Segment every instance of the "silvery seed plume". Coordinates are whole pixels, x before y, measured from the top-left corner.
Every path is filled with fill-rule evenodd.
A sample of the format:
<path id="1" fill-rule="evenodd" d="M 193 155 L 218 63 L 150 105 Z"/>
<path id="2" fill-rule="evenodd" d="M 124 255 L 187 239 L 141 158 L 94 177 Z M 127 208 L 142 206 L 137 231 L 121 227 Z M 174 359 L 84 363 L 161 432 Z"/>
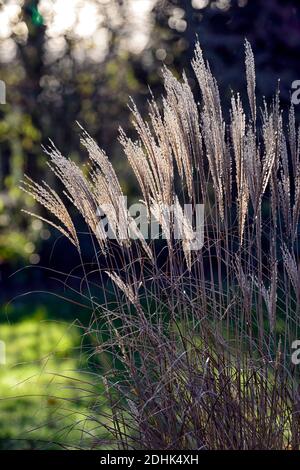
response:
<path id="1" fill-rule="evenodd" d="M 24 210 L 22 211 L 49 224 L 58 230 L 71 241 L 71 243 L 75 245 L 78 250 L 80 250 L 79 243 L 75 228 L 71 218 L 63 202 L 56 192 L 51 188 L 50 188 L 46 182 L 43 182 L 43 186 L 33 181 L 32 179 L 25 175 L 25 181 L 22 181 L 20 187 L 23 191 L 31 196 L 57 218 L 62 225 L 56 224 L 50 220 L 43 217 L 37 214 Z"/>
<path id="2" fill-rule="evenodd" d="M 294 191 L 294 204 L 292 210 L 292 219 L 291 236 L 293 241 L 295 240 L 298 234 L 298 230 L 300 215 L 300 126 L 298 126 L 298 133 L 296 129 L 294 106 L 291 105 L 289 116 L 289 130 L 288 134 L 289 138 L 289 145 L 291 154 L 292 166 L 292 173 L 291 178 L 293 178 L 295 190 Z"/>
<path id="3" fill-rule="evenodd" d="M 195 239 L 195 235 L 193 231 L 192 222 L 184 212 L 179 202 L 178 197 L 176 197 L 174 207 L 174 215 L 176 226 L 177 231 L 178 229 L 178 235 L 182 242 L 183 251 L 185 256 L 186 262 L 189 270 L 191 270 L 192 265 L 192 261 L 191 254 L 192 250 L 191 246 Z"/>
<path id="4" fill-rule="evenodd" d="M 278 180 L 278 186 L 279 200 L 281 213 L 282 213 L 286 231 L 289 237 L 292 237 L 292 221 L 291 198 L 291 186 L 288 161 L 288 155 L 286 141 L 284 136 L 282 136 L 281 146 L 280 177 Z"/>
<path id="5" fill-rule="evenodd" d="M 202 51 L 198 42 L 195 49 L 195 56 L 192 63 L 202 94 L 202 103 L 201 124 L 206 154 L 209 162 L 209 166 L 212 177 L 221 219 L 224 220 L 224 200 L 225 198 L 224 189 L 226 182 L 230 176 L 231 162 L 226 160 L 230 159 L 230 154 L 227 150 L 225 139 L 225 125 L 222 114 L 220 98 L 218 87 L 215 78 L 213 77 L 208 64 L 205 64 Z"/>
<path id="6" fill-rule="evenodd" d="M 150 195 L 158 192 L 155 180 L 145 152 L 141 143 L 142 142 L 134 142 L 129 138 L 127 137 L 122 129 L 120 129 L 120 137 L 119 139 L 129 163 L 136 177 L 138 182 L 145 202 L 148 208 L 150 205 Z"/>
<path id="7" fill-rule="evenodd" d="M 245 116 L 239 95 L 236 97 L 232 97 L 231 103 L 232 107 L 231 114 L 231 133 L 235 159 L 236 178 L 238 197 L 239 226 L 240 238 L 240 243 L 242 243 L 246 215 L 248 210 L 249 192 L 248 183 L 245 168 L 245 156 L 244 152 L 245 130 L 246 125 L 245 122 Z"/>
<path id="8" fill-rule="evenodd" d="M 190 199 L 192 199 L 193 191 L 193 167 L 197 168 L 198 171 L 202 170 L 203 163 L 202 158 L 203 158 L 202 139 L 200 131 L 199 114 L 194 98 L 185 74 L 183 74 L 183 83 L 178 82 L 168 69 L 164 68 L 164 83 L 167 94 L 163 101 L 165 125 L 176 162 L 181 179 L 185 179 Z"/>
<path id="9" fill-rule="evenodd" d="M 245 40 L 245 63 L 246 67 L 247 89 L 249 101 L 251 110 L 252 118 L 254 125 L 256 122 L 256 104 L 255 89 L 256 85 L 255 68 L 255 63 L 253 54 L 251 46 L 248 40 Z"/>
<path id="10" fill-rule="evenodd" d="M 81 141 L 88 151 L 90 159 L 92 163 L 89 175 L 91 180 L 92 190 L 98 205 L 107 216 L 110 226 L 114 233 L 116 240 L 122 245 L 129 246 L 131 242 L 129 236 L 129 227 L 136 240 L 139 239 L 143 247 L 149 258 L 152 259 L 152 253 L 136 223 L 127 211 L 126 203 L 126 199 L 124 195 L 118 178 L 112 165 L 104 151 L 100 148 L 87 132 L 83 130 Z"/>
<path id="11" fill-rule="evenodd" d="M 125 284 L 123 280 L 121 279 L 119 275 L 114 272 L 105 271 L 105 272 L 112 280 L 117 286 L 126 296 L 130 302 L 134 305 L 138 305 L 138 298 L 131 286 Z"/>
<path id="12" fill-rule="evenodd" d="M 98 207 L 102 209 L 106 215 L 116 238 L 120 244 L 129 244 L 128 235 L 128 224 L 127 213 L 124 201 L 124 196 L 118 179 L 114 169 L 104 151 L 100 149 L 96 143 L 89 135 L 86 131 L 83 131 L 81 142 L 87 150 L 92 164 L 90 172 L 90 176 L 92 184 L 92 191 L 97 202 Z"/>
<path id="13" fill-rule="evenodd" d="M 164 125 L 163 119 L 156 103 L 152 100 L 149 105 L 149 117 L 152 127 L 142 119 L 140 114 L 135 106 L 132 108 L 134 119 L 133 123 L 144 147 L 146 151 L 146 155 L 155 183 L 156 192 L 152 192 L 151 196 L 166 205 L 172 205 L 173 201 L 174 181 L 174 167 L 169 140 Z"/>
<path id="14" fill-rule="evenodd" d="M 95 235 L 98 241 L 100 248 L 104 251 L 106 236 L 99 222 L 97 202 L 93 193 L 91 184 L 86 178 L 80 168 L 73 162 L 69 159 L 65 158 L 53 145 L 48 149 L 44 149 L 50 158 L 49 166 L 57 177 L 61 180 L 65 188 L 64 193 L 72 203 L 76 207 L 91 230 Z"/>

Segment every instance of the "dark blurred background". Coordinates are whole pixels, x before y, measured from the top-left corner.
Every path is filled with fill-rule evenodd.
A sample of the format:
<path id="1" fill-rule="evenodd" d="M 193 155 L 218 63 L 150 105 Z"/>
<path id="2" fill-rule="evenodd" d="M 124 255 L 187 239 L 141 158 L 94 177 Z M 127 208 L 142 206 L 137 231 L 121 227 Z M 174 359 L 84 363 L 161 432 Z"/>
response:
<path id="1" fill-rule="evenodd" d="M 270 99 L 280 78 L 281 97 L 285 104 L 289 104 L 292 82 L 300 77 L 298 54 L 300 50 L 300 9 L 297 1 L 219 0 L 159 0 L 8 0 L 0 2 L 0 79 L 6 83 L 6 104 L 0 106 L 0 233 L 1 303 L 8 299 L 16 283 L 19 291 L 18 275 L 7 282 L 7 274 L 26 263 L 37 265 L 42 261 L 47 264 L 47 257 L 56 235 L 36 220 L 31 220 L 20 212 L 21 207 L 31 208 L 32 200 L 24 198 L 17 186 L 24 173 L 38 180 L 51 178 L 41 147 L 50 137 L 62 152 L 77 160 L 85 160 L 86 156 L 79 146 L 79 131 L 76 121 L 80 122 L 107 152 L 115 164 L 125 192 L 130 195 L 135 193 L 134 180 L 129 172 L 118 142 L 118 126 L 130 132 L 130 115 L 127 105 L 131 95 L 144 113 L 146 110 L 150 87 L 156 97 L 162 92 L 161 68 L 164 63 L 179 75 L 185 68 L 196 96 L 198 92 L 190 64 L 197 35 L 218 81 L 225 110 L 230 98 L 231 88 L 245 94 L 243 42 L 246 36 L 251 43 L 255 54 L 257 74 L 258 96 Z M 58 243 L 55 252 L 59 260 L 59 249 L 68 249 L 66 244 Z M 21 279 L 30 288 L 33 274 L 28 270 L 28 279 Z"/>
<path id="2" fill-rule="evenodd" d="M 8 341 L 13 333 L 16 341 L 24 337 L 26 331 L 33 335 L 30 344 L 32 358 L 39 359 L 36 351 L 40 338 L 36 332 L 36 326 L 41 320 L 54 319 L 68 323 L 79 317 L 84 322 L 86 313 L 78 306 L 55 299 L 50 295 L 33 292 L 54 290 L 58 293 L 60 288 L 47 268 L 69 272 L 78 262 L 75 252 L 68 242 L 62 239 L 46 225 L 23 214 L 20 209 L 34 210 L 32 201 L 17 189 L 24 172 L 36 180 L 46 179 L 55 185 L 55 181 L 48 170 L 41 145 L 52 139 L 63 154 L 83 163 L 86 158 L 85 152 L 80 148 L 77 121 L 92 135 L 111 158 L 120 177 L 124 191 L 131 197 L 137 196 L 134 178 L 129 171 L 118 141 L 118 126 L 131 134 L 130 113 L 127 106 L 131 95 L 142 112 L 146 113 L 150 87 L 155 97 L 162 93 L 161 69 L 164 63 L 178 75 L 185 69 L 196 97 L 198 90 L 190 65 L 197 36 L 218 81 L 226 113 L 232 89 L 239 91 L 244 101 L 246 89 L 244 74 L 244 39 L 248 39 L 252 45 L 256 62 L 258 99 L 271 99 L 280 79 L 281 98 L 284 105 L 289 106 L 292 82 L 300 78 L 300 7 L 298 1 L 256 0 L 0 0 L 0 79 L 6 83 L 6 104 L 0 105 L 0 335 L 9 322 L 13 327 L 5 333 Z M 9 408 L 0 428 L 0 446 L 16 435 L 29 419 L 24 410 L 19 413 L 12 428 L 7 424 L 14 410 Z M 8 384 L 21 380 L 25 372 L 18 370 L 17 379 L 9 368 L 0 370 L 2 396 L 8 393 Z M 23 357 L 18 346 L 13 355 L 16 361 Z M 25 422 L 20 424 L 20 415 Z"/>

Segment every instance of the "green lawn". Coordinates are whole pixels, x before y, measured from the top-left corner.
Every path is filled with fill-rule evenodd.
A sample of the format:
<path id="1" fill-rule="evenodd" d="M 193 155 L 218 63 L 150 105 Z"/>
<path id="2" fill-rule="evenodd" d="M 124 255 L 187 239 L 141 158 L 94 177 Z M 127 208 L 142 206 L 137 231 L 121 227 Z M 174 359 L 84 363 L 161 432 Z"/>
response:
<path id="1" fill-rule="evenodd" d="M 0 340 L 5 341 L 6 347 L 6 364 L 0 366 L 0 449 L 17 448 L 57 448 L 60 443 L 72 447 L 76 445 L 89 446 L 104 435 L 104 428 L 88 416 L 97 418 L 97 407 L 103 407 L 104 399 L 99 377 L 87 372 L 87 362 L 81 346 L 80 329 L 72 325 L 52 320 L 38 320 L 36 315 L 29 319 L 22 319 L 17 323 L 12 324 L 4 323 L 0 324 Z"/>

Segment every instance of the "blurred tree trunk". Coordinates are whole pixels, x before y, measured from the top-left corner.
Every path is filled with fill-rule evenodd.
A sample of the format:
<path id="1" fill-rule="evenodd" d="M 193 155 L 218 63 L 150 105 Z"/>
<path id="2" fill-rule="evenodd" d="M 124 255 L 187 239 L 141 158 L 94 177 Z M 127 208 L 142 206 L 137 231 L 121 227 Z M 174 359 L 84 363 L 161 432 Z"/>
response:
<path id="1" fill-rule="evenodd" d="M 30 116 L 34 127 L 42 133 L 42 123 L 43 111 L 42 102 L 38 101 L 41 91 L 41 78 L 44 72 L 44 62 L 43 58 L 44 54 L 45 36 L 46 29 L 43 23 L 42 18 L 38 12 L 39 0 L 25 0 L 23 7 L 23 17 L 28 29 L 28 41 L 24 44 L 18 44 L 19 53 L 22 64 L 26 73 L 24 82 L 22 88 L 24 113 Z M 33 150 L 29 149 L 26 154 L 25 167 L 25 171 L 35 177 L 36 173 L 38 154 Z"/>

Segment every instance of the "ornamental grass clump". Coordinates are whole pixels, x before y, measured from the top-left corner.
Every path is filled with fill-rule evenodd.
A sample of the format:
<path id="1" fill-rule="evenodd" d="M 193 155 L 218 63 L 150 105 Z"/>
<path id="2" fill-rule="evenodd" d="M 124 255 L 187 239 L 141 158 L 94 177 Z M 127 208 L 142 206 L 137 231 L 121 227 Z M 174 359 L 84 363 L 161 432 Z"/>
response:
<path id="1" fill-rule="evenodd" d="M 100 296 L 92 287 L 93 320 L 87 334 L 95 334 L 94 355 L 110 358 L 98 377 L 104 383 L 109 411 L 90 410 L 88 419 L 107 429 L 107 441 L 94 438 L 93 447 L 127 449 L 300 449 L 300 398 L 298 385 L 299 367 L 292 359 L 294 341 L 299 337 L 300 278 L 299 255 L 300 174 L 300 130 L 296 125 L 293 106 L 289 109 L 288 124 L 284 124 L 278 90 L 272 102 L 257 110 L 254 59 L 250 44 L 246 41 L 245 56 L 248 103 L 243 104 L 239 94 L 232 93 L 229 117 L 225 121 L 217 83 L 197 43 L 192 66 L 201 91 L 201 102 L 196 104 L 186 75 L 179 82 L 168 69 L 164 69 L 165 94 L 159 106 L 152 97 L 147 118 L 143 118 L 133 102 L 131 108 L 137 139 L 133 140 L 120 129 L 120 142 L 140 189 L 140 198 L 148 218 L 152 216 L 159 222 L 165 241 L 147 240 L 139 224 L 119 203 L 124 195 L 116 173 L 107 156 L 86 132 L 82 132 L 82 142 L 88 153 L 89 168 L 87 172 L 62 155 L 53 144 L 47 149 L 50 168 L 64 186 L 63 196 L 59 195 L 45 183 L 39 184 L 26 177 L 22 187 L 47 209 L 52 216 L 48 221 L 73 243 L 81 255 L 80 237 L 69 212 L 70 203 L 78 210 L 90 232 L 95 253 L 95 261 L 91 271 L 98 276 Z M 204 205 L 203 246 L 194 249 L 193 222 L 198 204 Z M 98 212 L 104 211 L 114 237 L 106 237 Z M 174 214 L 181 220 L 181 237 L 174 236 Z M 183 209 L 187 203 L 192 209 L 192 218 L 188 218 Z M 89 273 L 85 267 L 84 283 L 89 288 Z M 164 211 L 166 207 L 173 207 L 173 213 Z"/>

